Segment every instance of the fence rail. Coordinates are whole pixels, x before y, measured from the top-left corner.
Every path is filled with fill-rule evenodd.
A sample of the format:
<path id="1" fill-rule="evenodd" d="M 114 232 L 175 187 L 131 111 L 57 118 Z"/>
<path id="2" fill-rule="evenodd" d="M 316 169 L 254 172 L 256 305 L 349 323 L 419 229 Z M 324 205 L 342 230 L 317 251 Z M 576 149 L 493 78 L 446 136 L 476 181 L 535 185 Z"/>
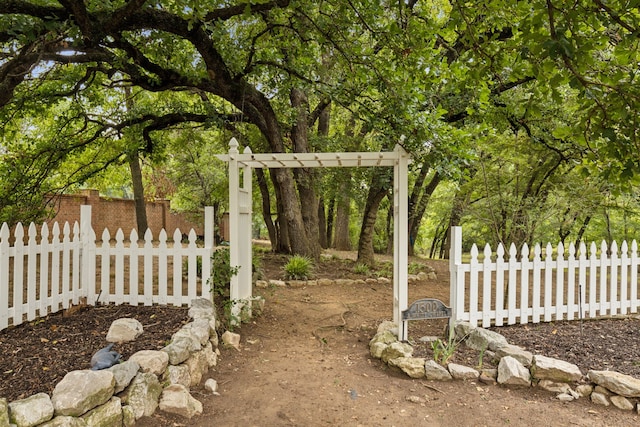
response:
<path id="1" fill-rule="evenodd" d="M 194 229 L 188 233 L 188 243 L 182 244 L 183 234 L 176 228 L 171 242 L 163 229 L 155 242 L 150 230 L 145 233 L 143 241 L 139 243 L 137 231 L 132 230 L 127 241 L 122 230 L 115 232 L 114 241 L 108 230 L 104 229 L 99 242 L 91 226 L 91 206 L 82 206 L 80 224 L 64 224 L 61 229 L 57 222 L 50 228 L 45 224 L 38 230 L 35 224 L 29 224 L 26 236 L 23 224 L 17 224 L 12 236 L 6 223 L 0 229 L 0 330 L 62 310 L 86 300 L 86 304 L 107 303 L 139 305 L 186 305 L 196 297 L 210 297 L 208 282 L 210 276 L 213 245 L 213 208 L 205 208 L 204 244 L 199 247 Z"/>
<path id="2" fill-rule="evenodd" d="M 488 244 L 481 255 L 476 245 L 472 245 L 469 263 L 462 262 L 462 235 L 460 227 L 453 227 L 450 260 L 452 321 L 469 321 L 473 325 L 480 323 L 482 327 L 532 323 L 621 315 L 638 312 L 638 270 L 640 262 L 636 240 L 629 246 L 625 240 L 620 246 L 614 241 L 609 245 L 603 241 L 599 247 L 593 242 L 588 248 L 583 242 L 577 248 L 571 243 L 566 251 L 561 243 L 554 247 L 550 243 L 543 249 L 538 243 L 531 252 L 525 243 L 519 253 L 512 243 L 507 254 L 501 243 L 494 253 Z"/>

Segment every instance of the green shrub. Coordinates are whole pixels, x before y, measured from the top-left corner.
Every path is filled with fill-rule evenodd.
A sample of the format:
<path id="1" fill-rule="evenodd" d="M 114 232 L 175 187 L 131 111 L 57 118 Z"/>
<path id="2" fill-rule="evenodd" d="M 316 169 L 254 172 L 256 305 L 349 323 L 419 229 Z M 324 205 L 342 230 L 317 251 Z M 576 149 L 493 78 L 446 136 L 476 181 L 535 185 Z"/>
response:
<path id="1" fill-rule="evenodd" d="M 353 269 L 354 273 L 358 274 L 369 275 L 370 273 L 370 268 L 367 264 L 361 263 L 356 263 Z"/>
<path id="2" fill-rule="evenodd" d="M 284 266 L 285 280 L 305 280 L 310 279 L 313 268 L 313 261 L 309 258 L 304 256 L 298 255 L 293 255 Z"/>
<path id="3" fill-rule="evenodd" d="M 213 252 L 212 259 L 212 272 L 210 280 L 210 285 L 213 292 L 218 295 L 228 295 L 228 291 L 230 286 L 231 277 L 238 273 L 239 266 L 232 267 L 230 264 L 230 252 L 228 248 L 220 248 Z"/>

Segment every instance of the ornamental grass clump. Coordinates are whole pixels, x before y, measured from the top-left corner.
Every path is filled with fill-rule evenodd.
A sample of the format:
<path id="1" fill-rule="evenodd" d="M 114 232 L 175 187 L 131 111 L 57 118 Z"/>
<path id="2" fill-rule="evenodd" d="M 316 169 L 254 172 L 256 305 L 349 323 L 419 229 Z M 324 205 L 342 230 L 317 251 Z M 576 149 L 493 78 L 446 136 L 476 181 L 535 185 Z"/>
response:
<path id="1" fill-rule="evenodd" d="M 284 266 L 284 270 L 285 280 L 308 280 L 311 276 L 313 269 L 313 261 L 309 258 L 304 256 L 298 255 L 293 255 Z"/>

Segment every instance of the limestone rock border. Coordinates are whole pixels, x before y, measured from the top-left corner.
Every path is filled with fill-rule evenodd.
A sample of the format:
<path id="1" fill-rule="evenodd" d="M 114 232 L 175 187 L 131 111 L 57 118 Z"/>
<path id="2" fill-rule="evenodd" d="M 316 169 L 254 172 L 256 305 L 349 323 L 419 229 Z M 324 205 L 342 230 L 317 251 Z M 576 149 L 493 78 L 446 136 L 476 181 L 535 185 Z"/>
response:
<path id="1" fill-rule="evenodd" d="M 409 344 L 397 342 L 397 325 L 387 320 L 379 325 L 376 335 L 370 341 L 369 345 L 371 357 L 380 359 L 393 369 L 399 369 L 412 378 L 424 378 L 429 380 L 444 381 L 454 379 L 478 379 L 482 382 L 498 384 L 509 387 L 537 387 L 556 394 L 557 399 L 567 402 L 582 398 L 589 398 L 592 403 L 607 406 L 612 405 L 622 410 L 634 411 L 640 414 L 640 379 L 613 371 L 600 371 L 590 370 L 586 375 L 575 365 L 565 361 L 531 353 L 524 348 L 508 344 L 503 335 L 478 327 L 474 327 L 466 322 L 460 322 L 454 327 L 456 339 L 469 347 L 483 352 L 483 357 L 490 357 L 499 364 L 497 369 L 477 369 L 452 363 L 442 366 L 432 360 L 412 357 L 413 348 Z"/>
<path id="2" fill-rule="evenodd" d="M 68 390 L 60 386 L 65 380 L 59 382 L 51 396 L 43 393 L 10 402 L 0 397 L 0 427 L 37 427 L 104 425 L 131 427 L 140 417 L 152 415 L 157 408 L 189 418 L 202 412 L 202 405 L 189 394 L 189 386 L 197 385 L 210 368 L 217 365 L 218 350 L 218 337 L 215 327 L 215 309 L 210 300 L 199 298 L 192 301 L 189 315 L 192 321 L 185 325 L 172 336 L 171 343 L 159 351 L 142 351 L 132 355 L 128 361 L 100 371 L 82 370 L 69 372 L 65 378 L 72 376 L 75 384 L 88 383 L 87 387 L 78 386 Z M 93 378 L 95 374 L 105 378 L 101 386 Z"/>

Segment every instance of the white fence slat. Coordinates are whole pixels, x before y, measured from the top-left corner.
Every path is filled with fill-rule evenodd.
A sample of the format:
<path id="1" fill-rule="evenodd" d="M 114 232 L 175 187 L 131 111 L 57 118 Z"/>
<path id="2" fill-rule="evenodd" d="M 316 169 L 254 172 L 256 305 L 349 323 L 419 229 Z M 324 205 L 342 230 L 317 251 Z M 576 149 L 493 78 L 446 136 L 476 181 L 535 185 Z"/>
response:
<path id="1" fill-rule="evenodd" d="M 151 306 L 154 300 L 153 295 L 153 255 L 154 251 L 153 244 L 153 238 L 151 230 L 147 229 L 144 236 L 144 241 L 145 239 L 143 261 L 144 265 L 143 269 L 144 279 L 143 277 L 144 285 L 144 306 Z"/>
<path id="2" fill-rule="evenodd" d="M 50 252 L 49 235 L 49 230 L 48 226 L 45 222 L 41 228 L 40 252 L 39 275 L 39 316 L 46 316 L 48 312 L 51 301 L 48 296 L 49 286 L 49 256 Z"/>
<path id="3" fill-rule="evenodd" d="M 548 322 L 552 320 L 553 304 L 552 300 L 553 280 L 553 250 L 551 244 L 547 243 L 545 250 L 544 273 L 544 321 Z"/>
<path id="4" fill-rule="evenodd" d="M 163 228 L 159 234 L 158 257 L 158 293 L 157 302 L 162 305 L 166 305 L 167 303 L 168 267 L 168 259 L 167 236 L 166 232 Z"/>
<path id="5" fill-rule="evenodd" d="M 598 265 L 597 248 L 594 241 L 590 246 L 589 285 L 589 316 L 594 319 L 597 315 L 597 308 L 596 304 L 597 298 L 597 277 Z"/>
<path id="6" fill-rule="evenodd" d="M 608 251 L 607 245 L 604 239 L 601 243 L 600 256 L 600 269 L 599 273 L 600 277 L 600 285 L 599 312 L 601 316 L 606 315 L 608 310 L 607 297 L 607 293 L 608 261 L 607 255 Z"/>
<path id="7" fill-rule="evenodd" d="M 533 311 L 529 309 L 529 275 L 532 268 L 533 264 L 529 259 L 529 246 L 525 242 L 521 250 L 521 268 L 520 307 L 520 324 L 527 324 L 530 316 L 533 320 Z"/>
<path id="8" fill-rule="evenodd" d="M 578 311 L 578 307 L 576 303 L 576 271 L 578 268 L 578 262 L 576 259 L 576 249 L 574 243 L 571 242 L 568 249 L 568 257 L 566 262 L 567 282 L 567 307 L 566 312 L 567 316 L 567 320 L 573 320 Z"/>
<path id="9" fill-rule="evenodd" d="M 173 236 L 173 246 L 171 251 L 172 255 L 173 268 L 172 291 L 172 296 L 171 300 L 174 305 L 180 305 L 182 302 L 182 297 L 183 293 L 182 288 L 182 242 L 181 244 L 182 234 L 179 229 L 175 229 Z"/>
<path id="10" fill-rule="evenodd" d="M 541 277 L 540 277 L 542 269 L 541 248 L 539 244 L 536 244 L 534 248 L 533 269 L 533 281 L 532 310 L 532 323 L 539 323 L 542 312 L 541 301 Z"/>
<path id="11" fill-rule="evenodd" d="M 629 260 L 628 253 L 628 245 L 626 241 L 623 241 L 621 246 L 620 263 L 620 297 L 619 302 L 620 314 L 624 315 L 628 314 L 629 310 L 628 289 L 629 285 L 628 280 Z"/>
<path id="12" fill-rule="evenodd" d="M 611 243 L 610 250 L 609 258 L 610 268 L 610 275 L 609 288 L 610 292 L 609 303 L 609 314 L 614 315 L 618 314 L 619 305 L 618 296 L 618 271 L 620 266 L 619 264 L 618 247 L 615 240 Z"/>
<path id="13" fill-rule="evenodd" d="M 634 239 L 631 246 L 630 267 L 630 274 L 631 272 L 630 281 L 631 286 L 630 293 L 630 313 L 638 313 L 638 267 L 639 263 L 637 243 L 635 239 Z"/>
<path id="14" fill-rule="evenodd" d="M 138 267 L 139 259 L 138 232 L 132 228 L 129 239 L 130 244 L 129 257 L 129 282 L 128 303 L 132 305 L 139 305 L 139 265 Z"/>
<path id="15" fill-rule="evenodd" d="M 9 313 L 9 247 L 10 230 L 7 224 L 3 223 L 0 229 L 0 330 L 4 329 L 8 327 Z"/>
<path id="16" fill-rule="evenodd" d="M 70 300 L 71 272 L 71 261 L 70 246 L 71 240 L 70 236 L 71 232 L 70 227 L 68 222 L 65 222 L 63 229 L 62 250 L 62 278 L 61 282 L 62 288 L 62 305 L 63 309 L 69 308 Z"/>
<path id="17" fill-rule="evenodd" d="M 478 278 L 481 267 L 478 261 L 478 247 L 474 244 L 471 249 L 470 270 L 470 277 L 469 282 L 470 286 L 469 297 L 469 321 L 472 326 L 477 326 L 477 322 L 479 318 L 478 313 L 478 288 L 479 282 Z"/>
<path id="18" fill-rule="evenodd" d="M 110 252 L 111 248 L 110 239 L 111 239 L 109 231 L 105 228 L 103 231 L 101 238 L 102 242 L 100 250 L 101 277 L 100 284 L 100 297 L 103 302 L 108 303 L 112 302 L 111 300 L 110 285 L 111 263 L 111 256 Z"/>
<path id="19" fill-rule="evenodd" d="M 29 224 L 28 233 L 28 241 L 26 249 L 27 267 L 27 295 L 26 304 L 27 322 L 36 319 L 36 309 L 38 305 L 37 296 L 37 288 L 36 275 L 38 250 L 36 238 L 37 232 L 35 224 L 33 222 Z"/>
<path id="20" fill-rule="evenodd" d="M 504 321 L 505 312 L 504 311 L 505 292 L 504 285 L 504 276 L 507 264 L 504 261 L 504 246 L 500 242 L 496 250 L 496 260 L 495 264 L 496 274 L 495 297 L 495 326 L 502 326 Z M 490 325 L 490 318 L 489 323 Z"/>
<path id="21" fill-rule="evenodd" d="M 187 303 L 196 298 L 205 294 L 204 291 L 204 284 L 202 281 L 202 290 L 199 296 L 197 292 L 197 251 L 197 247 L 196 243 L 197 237 L 195 232 L 192 228 L 188 237 L 188 256 L 187 261 L 188 269 L 187 273 L 188 281 L 187 286 L 188 292 L 187 297 L 187 301 L 183 301 L 183 303 Z M 206 255 L 203 254 L 201 257 L 203 262 Z M 200 264 L 203 266 L 204 262 Z"/>
<path id="22" fill-rule="evenodd" d="M 515 244 L 511 243 L 509 251 L 508 272 L 508 282 L 507 286 L 508 290 L 508 304 L 507 311 L 508 315 L 507 324 L 512 325 L 516 323 L 516 317 L 518 314 L 518 308 L 516 303 L 517 299 L 517 272 L 518 268 L 517 255 L 517 250 Z M 521 312 L 519 316 L 523 316 Z"/>
<path id="23" fill-rule="evenodd" d="M 562 319 L 564 311 L 564 294 L 565 290 L 564 275 L 565 268 L 564 251 L 564 246 L 561 241 L 557 247 L 557 251 L 555 265 L 556 277 L 555 290 L 556 288 L 555 297 L 555 319 Z"/>
<path id="24" fill-rule="evenodd" d="M 51 281 L 52 311 L 57 312 L 60 308 L 62 304 L 62 299 L 60 275 L 61 271 L 60 256 L 62 248 L 61 244 L 59 223 L 55 222 L 53 226 L 53 230 L 51 244 L 52 251 L 51 252 Z"/>
<path id="25" fill-rule="evenodd" d="M 79 303 L 80 294 L 84 295 L 80 287 L 80 276 L 81 274 L 80 257 L 81 242 L 80 237 L 80 230 L 79 223 L 76 221 L 73 226 L 73 238 L 71 244 L 71 253 L 72 257 L 71 272 L 72 276 L 71 280 L 72 292 L 72 302 L 74 305 Z"/>
<path id="26" fill-rule="evenodd" d="M 24 269 L 24 230 L 22 224 L 18 222 L 14 234 L 15 238 L 14 249 L 14 266 L 13 313 L 13 326 L 23 323 L 23 303 L 24 281 L 23 271 Z"/>
<path id="27" fill-rule="evenodd" d="M 118 306 L 124 302 L 124 236 L 122 229 L 118 229 L 116 233 L 115 256 L 115 292 L 113 300 Z"/>
<path id="28" fill-rule="evenodd" d="M 487 243 L 484 248 L 483 271 L 483 281 L 482 304 L 482 327 L 488 327 L 491 323 L 491 309 L 493 285 L 492 284 L 492 273 L 495 268 L 491 261 L 492 252 L 490 247 Z"/>

